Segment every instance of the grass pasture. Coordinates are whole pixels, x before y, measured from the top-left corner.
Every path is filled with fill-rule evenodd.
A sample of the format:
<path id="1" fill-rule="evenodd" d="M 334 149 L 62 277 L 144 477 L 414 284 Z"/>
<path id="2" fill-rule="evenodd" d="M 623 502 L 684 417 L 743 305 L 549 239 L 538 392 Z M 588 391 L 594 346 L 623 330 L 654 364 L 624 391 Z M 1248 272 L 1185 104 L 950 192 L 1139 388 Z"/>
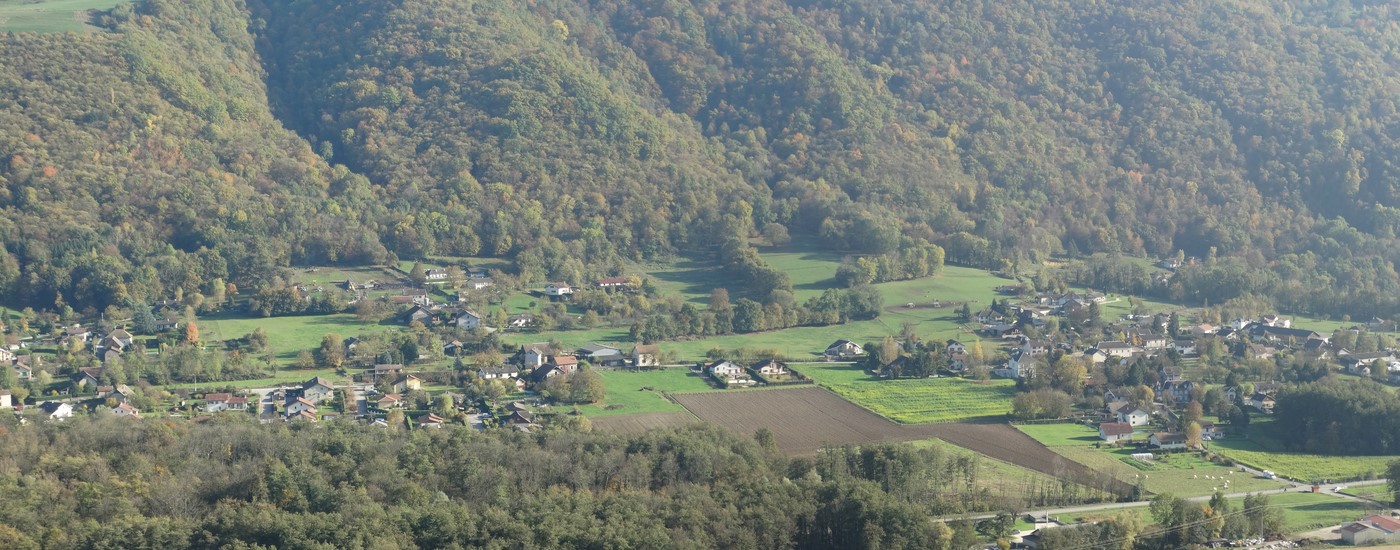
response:
<path id="1" fill-rule="evenodd" d="M 579 406 L 580 412 L 589 417 L 599 417 L 634 414 L 686 412 L 684 408 L 665 397 L 662 392 L 701 392 L 714 390 L 700 375 L 692 373 L 687 368 L 667 368 L 653 371 L 631 371 L 608 369 L 599 369 L 606 389 L 606 396 L 604 402 Z"/>
<path id="2" fill-rule="evenodd" d="M 1281 476 L 1305 482 L 1328 480 L 1335 483 L 1344 480 L 1371 479 L 1384 475 L 1388 463 L 1400 458 L 1396 456 L 1332 456 L 1278 451 L 1267 448 L 1256 441 L 1227 438 L 1210 443 L 1212 450 L 1248 466 L 1270 470 Z"/>
<path id="3" fill-rule="evenodd" d="M 1053 476 L 966 449 L 940 439 L 910 441 L 911 445 L 917 448 L 934 447 L 953 454 L 978 457 L 980 461 L 978 467 L 977 487 L 988 489 L 994 495 L 1012 496 L 1026 494 L 1033 494 L 1037 487 L 1059 486 L 1063 481 Z M 1084 487 L 1083 501 L 1094 501 L 1112 499 L 1112 494 Z"/>
<path id="4" fill-rule="evenodd" d="M 86 23 L 88 19 L 87 12 L 91 10 L 107 10 L 132 0 L 0 0 L 0 31 L 13 32 L 81 32 L 87 29 Z"/>
<path id="5" fill-rule="evenodd" d="M 1132 460 L 1131 455 L 1138 451 L 1132 448 L 1093 447 L 1099 441 L 1094 428 L 1077 424 L 1040 424 L 1036 425 L 1017 425 L 1018 429 L 1049 447 L 1057 453 L 1097 471 L 1106 473 L 1126 482 L 1133 483 L 1142 480 L 1147 490 L 1154 493 L 1170 493 L 1180 496 L 1210 495 L 1218 488 L 1227 492 L 1241 492 L 1277 489 L 1285 485 L 1279 482 L 1260 478 L 1201 459 L 1196 453 L 1158 454 L 1151 462 Z M 1230 482 L 1228 490 L 1224 489 L 1226 479 Z"/>
<path id="6" fill-rule="evenodd" d="M 346 337 L 385 330 L 381 325 L 359 321 L 353 314 L 338 314 L 319 316 L 249 317 L 240 313 L 222 313 L 201 318 L 198 323 L 202 340 L 207 341 L 235 339 L 240 338 L 260 327 L 267 333 L 269 346 L 275 355 L 275 360 L 283 364 L 290 364 L 302 350 L 310 350 L 319 346 L 322 338 L 330 332 Z"/>
<path id="7" fill-rule="evenodd" d="M 995 380 L 982 384 L 955 378 L 939 378 L 896 380 L 884 380 L 872 377 L 856 367 L 844 364 L 805 364 L 794 367 L 820 385 L 861 406 L 896 422 L 910 424 L 963 420 L 1004 416 L 1011 411 L 1011 400 L 1014 393 L 1014 384 L 1006 380 Z"/>
<path id="8" fill-rule="evenodd" d="M 1269 495 L 1269 504 L 1282 509 L 1286 531 L 1297 532 L 1338 525 L 1342 522 L 1356 520 L 1378 510 L 1363 503 L 1341 499 L 1331 495 L 1308 493 L 1286 493 L 1279 495 Z"/>

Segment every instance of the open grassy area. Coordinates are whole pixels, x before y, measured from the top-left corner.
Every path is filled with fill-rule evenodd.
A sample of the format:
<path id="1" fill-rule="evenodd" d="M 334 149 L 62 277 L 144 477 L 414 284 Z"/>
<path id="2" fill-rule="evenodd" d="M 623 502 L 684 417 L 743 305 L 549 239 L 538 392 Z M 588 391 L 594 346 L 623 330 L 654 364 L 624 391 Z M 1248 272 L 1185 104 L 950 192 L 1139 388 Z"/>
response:
<path id="1" fill-rule="evenodd" d="M 1209 446 L 1212 450 L 1248 466 L 1272 471 L 1281 476 L 1304 482 L 1335 482 L 1383 477 L 1389 462 L 1400 459 L 1400 456 L 1340 456 L 1287 452 L 1277 436 L 1272 417 L 1259 415 L 1253 419 L 1245 439 L 1232 437 L 1211 442 Z"/>
<path id="2" fill-rule="evenodd" d="M 349 381 L 346 377 L 341 376 L 333 369 L 311 369 L 307 370 L 295 369 L 280 369 L 273 373 L 269 372 L 267 377 L 247 380 L 211 382 L 195 382 L 171 384 L 163 387 L 170 389 L 180 388 L 193 389 L 221 388 L 228 387 L 244 389 L 249 388 L 264 388 L 282 385 L 298 384 L 318 376 L 337 382 Z"/>
<path id="3" fill-rule="evenodd" d="M 1330 526 L 1336 526 L 1343 522 L 1355 520 L 1379 511 L 1363 503 L 1347 500 L 1325 494 L 1303 493 L 1288 493 L 1280 495 L 1269 495 L 1269 503 L 1282 509 L 1286 528 L 1290 532 L 1300 532 Z"/>
<path id="4" fill-rule="evenodd" d="M 1396 456 L 1333 456 L 1277 451 L 1250 440 L 1229 438 L 1212 442 L 1211 449 L 1250 467 L 1270 470 L 1282 476 L 1306 482 L 1329 480 L 1333 482 L 1358 479 L 1372 479 L 1383 475 L 1389 462 L 1400 458 Z"/>
<path id="5" fill-rule="evenodd" d="M 1358 486 L 1353 486 L 1349 487 L 1342 492 L 1349 495 L 1375 500 L 1382 502 L 1391 502 L 1393 495 L 1388 483 L 1379 483 L 1377 484 Z"/>
<path id="6" fill-rule="evenodd" d="M 1017 496 L 1034 493 L 1036 487 L 1055 486 L 1061 485 L 1063 481 L 1049 475 L 982 455 L 939 439 L 910 441 L 914 447 L 936 447 L 952 453 L 967 456 L 975 456 L 980 460 L 978 473 L 977 486 L 991 491 L 994 495 Z M 1111 495 L 1085 488 L 1082 493 L 1085 501 L 1102 500 L 1111 500 Z"/>
<path id="7" fill-rule="evenodd" d="M 580 406 L 579 411 L 588 416 L 602 416 L 664 412 L 685 412 L 684 408 L 663 396 L 661 392 L 696 392 L 713 390 L 699 374 L 693 374 L 684 368 L 669 368 L 651 371 L 630 371 L 607 369 L 600 370 L 607 391 L 604 402 Z"/>
<path id="8" fill-rule="evenodd" d="M 1154 493 L 1170 493 L 1180 496 L 1195 496 L 1212 494 L 1217 488 L 1227 492 L 1239 492 L 1275 489 L 1285 486 L 1279 482 L 1260 478 L 1204 460 L 1195 453 L 1156 454 L 1155 459 L 1149 462 L 1132 460 L 1131 455 L 1139 450 L 1131 448 L 1094 447 L 1100 441 L 1094 428 L 1077 424 L 1041 424 L 1037 425 L 1017 425 L 1019 429 L 1065 457 L 1128 482 L 1142 480 L 1147 490 Z M 1225 489 L 1226 479 L 1230 485 Z"/>
<path id="9" fill-rule="evenodd" d="M 202 340 L 209 341 L 241 338 L 261 326 L 268 335 L 269 346 L 275 354 L 275 360 L 282 364 L 291 364 L 301 350 L 310 350 L 319 346 L 322 338 L 330 332 L 346 337 L 386 330 L 390 327 L 374 323 L 361 322 L 352 314 L 339 314 L 320 316 L 250 317 L 240 313 L 223 313 L 201 318 L 198 323 Z"/>
<path id="10" fill-rule="evenodd" d="M 995 380 L 982 384 L 955 378 L 939 378 L 896 380 L 883 380 L 869 376 L 856 367 L 844 364 L 801 364 L 793 368 L 810 377 L 820 385 L 873 412 L 900 423 L 926 423 L 1002 416 L 1010 412 L 1014 386 L 1009 380 Z"/>
<path id="11" fill-rule="evenodd" d="M 81 32 L 88 28 L 84 25 L 88 21 L 87 10 L 107 10 L 132 0 L 0 0 L 0 31 L 13 32 Z"/>

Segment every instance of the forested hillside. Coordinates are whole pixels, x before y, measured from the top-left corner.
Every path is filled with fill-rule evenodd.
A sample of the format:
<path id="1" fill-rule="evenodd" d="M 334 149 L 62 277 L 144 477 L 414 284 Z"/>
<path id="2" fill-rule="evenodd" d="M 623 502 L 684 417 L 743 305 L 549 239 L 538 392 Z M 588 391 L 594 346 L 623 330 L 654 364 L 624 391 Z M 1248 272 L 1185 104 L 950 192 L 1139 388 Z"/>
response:
<path id="1" fill-rule="evenodd" d="M 839 0 L 387 1 L 154 0 L 99 18 L 103 33 L 5 36 L 4 59 L 0 144 L 8 252 L 0 284 L 16 286 L 22 303 L 47 307 L 61 291 L 65 302 L 99 308 L 121 295 L 201 290 L 218 278 L 258 286 L 277 265 L 368 262 L 433 255 L 491 255 L 516 258 L 524 280 L 613 271 L 621 260 L 702 254 L 778 225 L 843 252 L 880 254 L 929 242 L 943 246 L 950 262 L 1002 268 L 1062 253 L 1186 254 L 1210 260 L 1148 290 L 1180 300 L 1222 300 L 1245 294 L 1271 295 L 1292 311 L 1337 314 L 1394 313 L 1400 293 L 1400 171 L 1395 167 L 1400 33 L 1390 4 L 1316 2 L 911 2 Z"/>

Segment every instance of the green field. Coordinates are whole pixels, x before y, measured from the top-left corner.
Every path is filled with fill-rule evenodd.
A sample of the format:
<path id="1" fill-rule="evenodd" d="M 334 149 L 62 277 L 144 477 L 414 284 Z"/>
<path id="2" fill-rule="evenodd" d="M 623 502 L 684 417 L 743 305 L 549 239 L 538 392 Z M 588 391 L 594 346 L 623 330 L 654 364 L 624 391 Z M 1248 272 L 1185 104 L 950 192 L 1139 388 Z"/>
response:
<path id="1" fill-rule="evenodd" d="M 1150 462 L 1133 460 L 1130 455 L 1138 451 L 1132 448 L 1117 449 L 1108 447 L 1095 448 L 1094 444 L 1100 441 L 1094 428 L 1077 424 L 1016 425 L 1020 430 L 1046 445 L 1060 455 L 1130 483 L 1141 480 L 1148 491 L 1155 493 L 1170 493 L 1180 496 L 1196 496 L 1212 494 L 1218 489 L 1228 493 L 1277 489 L 1285 485 L 1279 482 L 1260 478 L 1201 459 L 1196 453 L 1157 454 L 1156 459 Z M 1229 488 L 1225 489 L 1225 480 L 1229 480 Z"/>
<path id="2" fill-rule="evenodd" d="M 684 408 L 664 397 L 661 392 L 696 392 L 713 390 L 700 375 L 691 373 L 687 368 L 670 368 L 650 371 L 630 371 L 603 369 L 597 371 L 602 375 L 606 389 L 606 397 L 604 402 L 580 406 L 579 410 L 585 415 L 596 416 L 666 412 L 685 412 Z"/>
<path id="3" fill-rule="evenodd" d="M 1309 530 L 1338 525 L 1343 522 L 1359 519 L 1377 511 L 1363 503 L 1338 498 L 1332 495 L 1308 493 L 1287 493 L 1280 495 L 1269 495 L 1269 505 L 1281 508 L 1284 516 L 1284 521 L 1287 531 L 1296 533 Z"/>
<path id="4" fill-rule="evenodd" d="M 274 374 L 264 378 L 232 381 L 204 382 L 179 383 L 162 386 L 168 389 L 184 388 L 189 389 L 231 388 L 260 388 L 273 387 L 283 384 L 289 384 L 300 383 L 319 376 L 335 382 L 343 382 L 347 379 L 338 374 L 335 369 L 310 369 L 308 370 L 279 370 Z"/>
<path id="5" fill-rule="evenodd" d="M 1370 479 L 1383 476 L 1389 462 L 1400 458 L 1396 456 L 1333 456 L 1277 451 L 1271 450 L 1254 441 L 1242 439 L 1223 439 L 1211 443 L 1211 449 L 1238 462 L 1255 468 L 1271 470 L 1281 476 L 1305 482 L 1328 480 L 1335 482 L 1343 480 Z"/>
<path id="6" fill-rule="evenodd" d="M 1037 488 L 1042 488 L 1047 485 L 1056 486 L 1062 485 L 1062 481 L 1052 476 L 988 457 L 938 439 L 910 441 L 911 445 L 918 448 L 935 447 L 964 456 L 975 456 L 979 459 L 978 468 L 977 486 L 991 491 L 993 495 L 1005 496 L 1014 498 L 1034 493 Z M 1111 500 L 1111 495 L 1083 488 L 1081 493 L 1085 502 Z"/>
<path id="7" fill-rule="evenodd" d="M 1356 487 L 1349 487 L 1342 492 L 1346 494 L 1363 498 L 1375 500 L 1382 502 L 1392 502 L 1392 492 L 1387 482 Z"/>
<path id="8" fill-rule="evenodd" d="M 1091 446 L 1102 441 L 1098 436 L 1096 429 L 1075 423 L 1050 423 L 1052 424 L 1016 425 L 1018 429 L 1049 447 L 1070 446 Z"/>
<path id="9" fill-rule="evenodd" d="M 318 347 L 323 337 L 330 332 L 347 337 L 385 330 L 385 326 L 374 323 L 361 322 L 352 314 L 339 314 L 320 316 L 248 317 L 243 314 L 224 313 L 201 318 L 198 322 L 202 341 L 224 340 L 241 338 L 261 326 L 267 334 L 269 346 L 275 355 L 275 360 L 283 364 L 291 364 L 300 351 Z"/>
<path id="10" fill-rule="evenodd" d="M 856 367 L 844 364 L 800 364 L 792 367 L 810 377 L 820 385 L 875 413 L 900 423 L 927 423 L 1003 416 L 1010 412 L 1014 386 L 1009 380 L 993 380 L 985 384 L 954 378 L 940 378 L 893 380 L 883 380 L 869 376 Z"/>
<path id="11" fill-rule="evenodd" d="M 0 31 L 15 32 L 81 32 L 85 30 L 86 14 L 87 10 L 106 10 L 132 0 L 0 0 Z"/>

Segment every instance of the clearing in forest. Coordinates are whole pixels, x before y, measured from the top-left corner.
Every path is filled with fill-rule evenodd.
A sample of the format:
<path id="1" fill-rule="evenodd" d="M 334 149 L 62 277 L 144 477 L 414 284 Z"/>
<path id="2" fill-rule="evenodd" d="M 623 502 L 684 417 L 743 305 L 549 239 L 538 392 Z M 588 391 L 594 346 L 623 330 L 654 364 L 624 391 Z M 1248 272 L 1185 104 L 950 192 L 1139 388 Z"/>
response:
<path id="1" fill-rule="evenodd" d="M 89 10 L 107 10 L 131 0 L 40 0 L 0 0 L 0 31 L 17 32 L 80 32 L 88 28 L 85 24 L 88 20 Z"/>

